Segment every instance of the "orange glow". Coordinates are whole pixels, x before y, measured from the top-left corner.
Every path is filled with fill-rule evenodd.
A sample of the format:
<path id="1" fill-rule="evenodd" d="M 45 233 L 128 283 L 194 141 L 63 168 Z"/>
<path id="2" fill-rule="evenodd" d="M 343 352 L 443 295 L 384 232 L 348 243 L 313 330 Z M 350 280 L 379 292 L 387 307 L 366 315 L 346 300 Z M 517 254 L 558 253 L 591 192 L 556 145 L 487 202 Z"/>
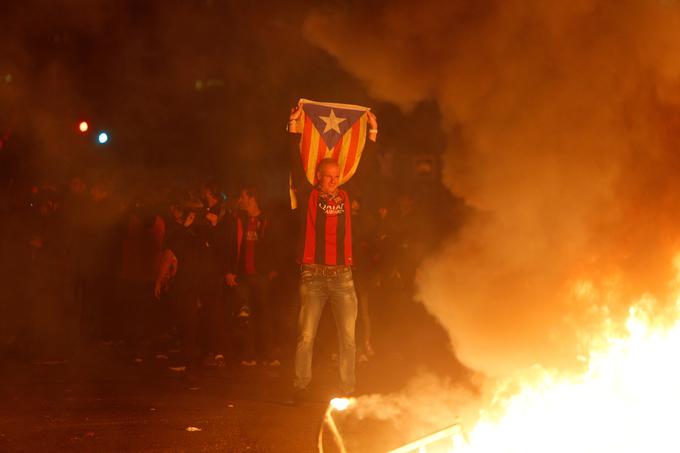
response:
<path id="1" fill-rule="evenodd" d="M 79 131 L 84 133 L 84 132 L 88 131 L 89 127 L 89 126 L 88 122 L 84 121 L 83 121 L 79 123 L 78 127 Z"/>
<path id="2" fill-rule="evenodd" d="M 352 403 L 352 399 L 350 398 L 334 398 L 330 401 L 330 405 L 334 410 L 339 411 L 343 411 L 347 409 Z"/>
<path id="3" fill-rule="evenodd" d="M 467 428 L 465 437 L 454 438 L 450 453 L 477 453 L 506 452 L 537 453 L 541 452 L 566 453 L 580 452 L 605 453 L 680 452 L 680 438 L 676 434 L 675 409 L 680 403 L 680 362 L 676 359 L 680 346 L 680 296 L 671 314 L 660 318 L 652 313 L 656 301 L 648 297 L 637 302 L 630 310 L 627 322 L 619 331 L 610 325 L 589 341 L 590 351 L 584 359 L 587 365 L 585 372 L 572 374 L 538 368 L 524 371 L 498 385 L 488 406 L 481 412 L 475 425 Z M 578 290 L 587 290 L 588 285 L 581 285 Z"/>

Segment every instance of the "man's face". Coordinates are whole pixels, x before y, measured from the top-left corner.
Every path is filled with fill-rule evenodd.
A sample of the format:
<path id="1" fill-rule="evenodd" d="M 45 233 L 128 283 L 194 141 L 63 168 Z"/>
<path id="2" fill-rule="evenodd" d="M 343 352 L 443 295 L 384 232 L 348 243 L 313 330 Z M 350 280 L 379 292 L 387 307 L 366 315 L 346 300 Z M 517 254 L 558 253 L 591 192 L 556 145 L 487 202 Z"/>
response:
<path id="1" fill-rule="evenodd" d="M 204 206 L 208 207 L 212 207 L 220 202 L 220 197 L 219 192 L 212 189 L 208 187 L 201 188 L 201 199 L 203 202 Z"/>
<path id="2" fill-rule="evenodd" d="M 339 182 L 339 178 L 340 170 L 338 164 L 329 162 L 320 167 L 317 173 L 317 177 L 319 182 L 319 188 L 321 192 L 330 194 L 334 193 L 337 189 Z"/>
<path id="3" fill-rule="evenodd" d="M 244 210 L 248 210 L 252 204 L 253 202 L 253 198 L 248 195 L 247 191 L 243 190 L 242 190 L 238 200 L 238 205 L 239 209 Z"/>
<path id="4" fill-rule="evenodd" d="M 351 208 L 352 212 L 358 212 L 360 209 L 360 202 L 356 199 L 352 199 L 351 202 Z"/>
<path id="5" fill-rule="evenodd" d="M 176 222 L 180 222 L 183 217 L 184 213 L 182 209 L 179 206 L 175 205 L 170 205 L 170 210 L 172 217 Z"/>

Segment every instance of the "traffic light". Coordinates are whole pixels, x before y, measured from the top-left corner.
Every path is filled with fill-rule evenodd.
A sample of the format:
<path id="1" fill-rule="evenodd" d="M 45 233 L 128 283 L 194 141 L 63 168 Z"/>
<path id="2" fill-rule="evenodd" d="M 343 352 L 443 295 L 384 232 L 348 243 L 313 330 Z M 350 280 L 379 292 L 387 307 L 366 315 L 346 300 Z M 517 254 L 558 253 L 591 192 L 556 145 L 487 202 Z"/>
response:
<path id="1" fill-rule="evenodd" d="M 99 145 L 103 145 L 109 142 L 110 138 L 108 131 L 100 129 L 98 131 L 94 128 L 98 126 L 92 124 L 87 120 L 82 120 L 77 123 L 77 131 L 82 135 L 87 136 L 89 140 L 94 140 Z"/>

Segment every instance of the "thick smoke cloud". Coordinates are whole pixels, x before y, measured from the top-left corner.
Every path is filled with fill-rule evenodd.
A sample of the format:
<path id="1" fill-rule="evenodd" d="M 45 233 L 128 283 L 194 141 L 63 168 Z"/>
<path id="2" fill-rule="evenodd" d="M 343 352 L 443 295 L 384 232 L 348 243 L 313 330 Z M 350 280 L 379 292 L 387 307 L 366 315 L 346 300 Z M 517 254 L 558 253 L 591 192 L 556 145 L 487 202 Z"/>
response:
<path id="1" fill-rule="evenodd" d="M 408 110 L 423 100 L 436 100 L 443 114 L 443 125 L 450 138 L 445 158 L 445 182 L 477 209 L 478 214 L 421 269 L 419 284 L 421 300 L 449 331 L 456 353 L 466 365 L 496 376 L 533 363 L 569 366 L 578 351 L 580 331 L 607 316 L 620 317 L 632 300 L 647 292 L 667 297 L 680 225 L 678 132 L 680 121 L 680 4 L 673 1 L 628 1 L 615 3 L 591 0 L 564 2 L 521 1 L 441 2 L 432 0 L 419 3 L 396 1 L 383 6 L 364 2 L 355 9 L 318 10 L 308 16 L 304 29 L 309 40 L 336 57 L 342 66 L 365 82 L 372 95 Z"/>

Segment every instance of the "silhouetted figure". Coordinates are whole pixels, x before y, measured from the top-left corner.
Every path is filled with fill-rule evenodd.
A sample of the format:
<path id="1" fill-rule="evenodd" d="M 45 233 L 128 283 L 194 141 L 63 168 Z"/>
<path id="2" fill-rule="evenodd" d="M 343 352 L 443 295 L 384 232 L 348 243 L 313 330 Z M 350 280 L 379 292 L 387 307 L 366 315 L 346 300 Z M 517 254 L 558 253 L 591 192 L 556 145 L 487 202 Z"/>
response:
<path id="1" fill-rule="evenodd" d="M 279 361 L 276 355 L 274 337 L 279 331 L 270 288 L 271 281 L 278 276 L 276 261 L 276 251 L 270 235 L 271 226 L 269 217 L 261 210 L 258 193 L 254 188 L 249 187 L 241 190 L 238 202 L 239 209 L 235 216 L 236 227 L 233 236 L 232 264 L 227 277 L 227 284 L 235 288 L 239 303 L 236 318 L 245 326 L 243 365 L 249 366 L 256 365 L 258 359 L 265 364 L 278 365 Z"/>

